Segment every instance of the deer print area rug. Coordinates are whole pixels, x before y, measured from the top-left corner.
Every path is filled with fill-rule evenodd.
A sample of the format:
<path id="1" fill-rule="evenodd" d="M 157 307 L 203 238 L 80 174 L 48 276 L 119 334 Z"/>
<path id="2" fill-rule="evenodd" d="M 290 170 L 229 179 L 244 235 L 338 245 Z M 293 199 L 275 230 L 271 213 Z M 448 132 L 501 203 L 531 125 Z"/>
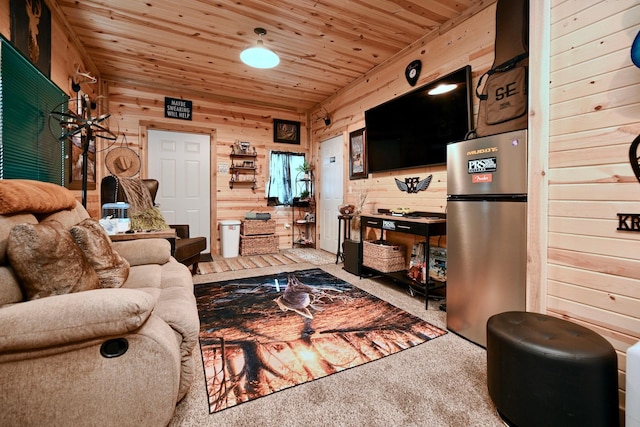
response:
<path id="1" fill-rule="evenodd" d="M 195 285 L 195 291 L 200 319 L 200 342 L 211 413 L 285 389 L 373 361 L 429 341 L 446 333 L 442 330 L 317 268 L 273 275 Z"/>

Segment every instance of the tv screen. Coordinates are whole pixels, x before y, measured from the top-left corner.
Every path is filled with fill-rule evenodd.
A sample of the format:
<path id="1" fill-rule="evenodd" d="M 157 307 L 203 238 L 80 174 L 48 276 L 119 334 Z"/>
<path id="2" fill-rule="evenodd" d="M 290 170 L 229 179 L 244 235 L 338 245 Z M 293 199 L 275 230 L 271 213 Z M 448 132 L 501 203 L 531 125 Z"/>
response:
<path id="1" fill-rule="evenodd" d="M 368 169 L 370 173 L 435 165 L 446 164 L 446 145 L 451 142 L 462 140 L 471 129 L 473 120 L 472 111 L 471 66 L 466 66 L 408 93 L 365 111 L 366 138 Z M 457 85 L 448 92 L 439 94 L 428 94 L 434 89 L 443 85 Z"/>

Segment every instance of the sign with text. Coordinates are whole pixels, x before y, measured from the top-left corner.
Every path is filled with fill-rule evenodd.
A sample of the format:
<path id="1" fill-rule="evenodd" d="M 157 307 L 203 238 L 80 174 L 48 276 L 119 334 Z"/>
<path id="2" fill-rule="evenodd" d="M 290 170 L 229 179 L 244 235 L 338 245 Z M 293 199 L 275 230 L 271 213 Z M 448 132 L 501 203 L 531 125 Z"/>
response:
<path id="1" fill-rule="evenodd" d="M 173 98 L 165 97 L 165 117 L 186 120 L 192 120 L 192 101 Z"/>
<path id="2" fill-rule="evenodd" d="M 618 226 L 617 230 L 622 231 L 627 231 L 640 232 L 640 214 L 617 213 L 618 219 Z"/>

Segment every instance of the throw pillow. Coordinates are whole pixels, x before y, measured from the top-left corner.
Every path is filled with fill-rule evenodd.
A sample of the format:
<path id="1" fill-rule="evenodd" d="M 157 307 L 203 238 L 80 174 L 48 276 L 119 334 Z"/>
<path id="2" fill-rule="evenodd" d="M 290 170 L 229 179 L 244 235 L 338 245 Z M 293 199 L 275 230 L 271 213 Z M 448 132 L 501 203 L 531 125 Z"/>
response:
<path id="1" fill-rule="evenodd" d="M 25 223 L 14 226 L 10 232 L 7 244 L 7 255 L 10 263 L 20 282 L 26 296 L 29 300 L 99 288 L 98 276 L 68 231 L 60 223 L 52 222 L 44 224 L 29 224 Z"/>
<path id="2" fill-rule="evenodd" d="M 59 185 L 50 183 L 31 180 L 15 179 L 4 179 L 0 181 L 0 214 L 8 214 L 21 212 L 42 213 L 47 213 L 74 208 L 76 204 L 76 200 L 71 191 Z"/>
<path id="3" fill-rule="evenodd" d="M 130 265 L 122 256 L 113 249 L 110 239 L 98 222 L 89 217 L 78 224 L 71 227 L 70 232 L 78 245 L 96 272 L 102 288 L 116 288 L 121 287 L 128 278 Z"/>
<path id="4" fill-rule="evenodd" d="M 156 206 L 139 212 L 130 214 L 130 225 L 132 230 L 164 230 L 170 228 L 159 209 Z"/>

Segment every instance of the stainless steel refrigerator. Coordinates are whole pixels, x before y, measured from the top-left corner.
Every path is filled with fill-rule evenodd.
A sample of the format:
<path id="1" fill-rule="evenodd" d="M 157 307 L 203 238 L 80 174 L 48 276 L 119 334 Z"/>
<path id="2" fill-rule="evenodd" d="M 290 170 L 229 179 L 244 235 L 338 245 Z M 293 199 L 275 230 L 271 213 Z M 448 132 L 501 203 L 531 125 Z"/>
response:
<path id="1" fill-rule="evenodd" d="M 447 151 L 447 274 L 446 298 L 447 328 L 475 343 L 486 348 L 486 322 L 491 315 L 510 310 L 525 310 L 527 199 L 527 130 L 523 130 L 448 144 Z"/>

